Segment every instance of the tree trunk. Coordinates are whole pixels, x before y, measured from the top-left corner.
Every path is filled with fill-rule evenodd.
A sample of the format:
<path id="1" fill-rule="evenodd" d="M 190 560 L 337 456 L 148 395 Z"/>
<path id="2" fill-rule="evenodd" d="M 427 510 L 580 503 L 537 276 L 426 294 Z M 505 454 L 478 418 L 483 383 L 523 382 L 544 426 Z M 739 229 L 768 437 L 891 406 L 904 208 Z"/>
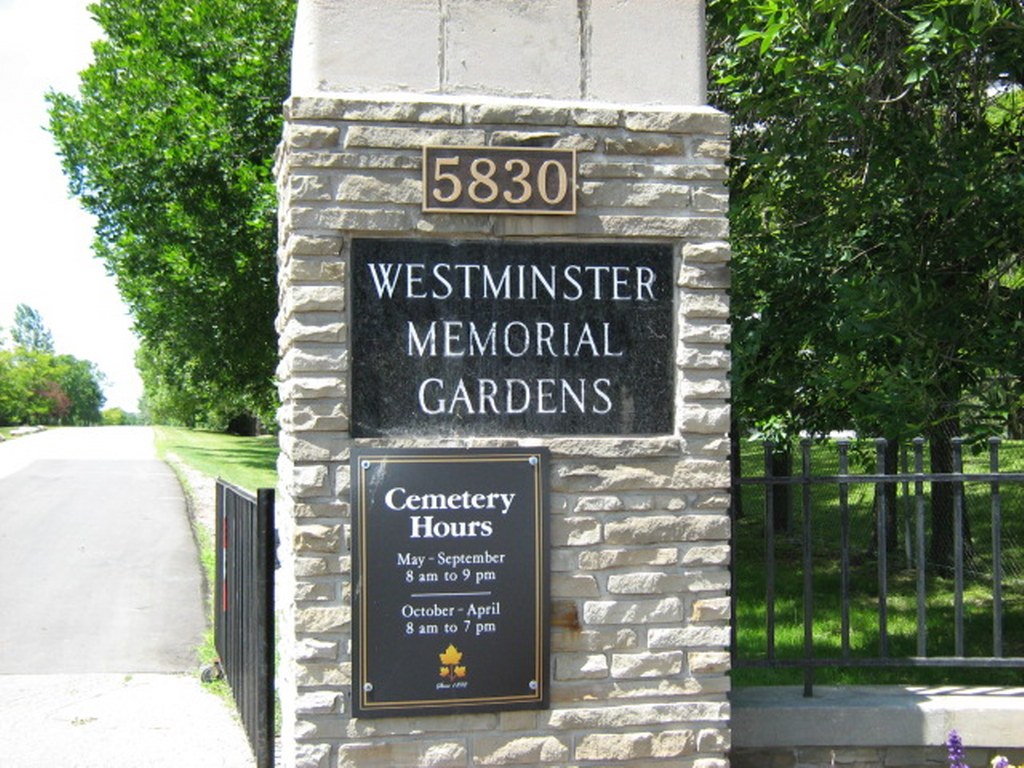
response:
<path id="1" fill-rule="evenodd" d="M 938 573 L 947 574 L 951 572 L 954 564 L 954 496 L 955 486 L 959 486 L 961 498 L 963 500 L 963 485 L 950 482 L 933 482 L 931 491 L 931 560 Z M 952 417 L 930 429 L 929 441 L 930 472 L 936 474 L 948 474 L 954 471 L 952 439 L 959 431 L 959 420 Z M 970 529 L 965 509 L 962 520 L 965 560 L 970 546 Z"/>
<path id="2" fill-rule="evenodd" d="M 791 509 L 792 487 L 789 483 L 772 484 L 770 489 L 773 501 L 773 528 L 776 533 L 784 533 L 789 531 L 791 523 Z M 790 447 L 788 443 L 784 446 L 776 446 L 771 455 L 772 475 L 777 478 L 791 478 L 793 461 Z"/>
<path id="3" fill-rule="evenodd" d="M 886 482 L 883 487 L 886 513 L 886 554 L 892 554 L 898 551 L 898 528 L 896 515 L 898 490 L 896 482 Z M 899 440 L 889 440 L 886 445 L 883 462 L 884 466 L 883 474 L 890 475 L 898 474 Z M 881 507 L 876 485 L 876 493 L 873 504 L 873 517 L 872 548 L 873 554 L 878 552 L 878 517 Z"/>

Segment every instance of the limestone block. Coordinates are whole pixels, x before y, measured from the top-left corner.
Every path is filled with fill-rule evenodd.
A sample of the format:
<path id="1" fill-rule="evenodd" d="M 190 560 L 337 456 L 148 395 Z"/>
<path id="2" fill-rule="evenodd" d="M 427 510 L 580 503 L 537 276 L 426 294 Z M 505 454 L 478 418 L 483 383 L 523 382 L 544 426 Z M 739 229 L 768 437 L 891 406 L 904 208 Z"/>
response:
<path id="1" fill-rule="evenodd" d="M 679 269 L 678 280 L 678 286 L 685 288 L 690 288 L 698 290 L 709 289 L 719 289 L 724 291 L 730 287 L 731 279 L 731 272 L 728 266 L 718 263 L 687 262 L 684 255 L 683 266 Z"/>
<path id="2" fill-rule="evenodd" d="M 574 507 L 574 513 L 591 512 L 599 512 L 618 511 L 623 509 L 624 504 L 621 496 L 586 496 L 578 499 Z"/>
<path id="3" fill-rule="evenodd" d="M 301 687 L 320 687 L 329 686 L 341 688 L 351 685 L 351 669 L 350 664 L 333 662 L 329 663 L 315 663 L 307 662 L 297 666 L 296 679 L 297 685 Z"/>
<path id="4" fill-rule="evenodd" d="M 294 499 L 309 495 L 316 495 L 325 491 L 325 482 L 327 478 L 326 466 L 318 465 L 316 466 L 305 466 L 295 467 L 288 478 L 282 478 L 286 490 Z"/>
<path id="5" fill-rule="evenodd" d="M 600 570 L 623 567 L 671 565 L 678 561 L 678 550 L 670 547 L 649 549 L 606 549 L 582 552 L 579 556 L 579 568 L 586 570 Z"/>
<path id="6" fill-rule="evenodd" d="M 315 285 L 293 286 L 289 294 L 289 309 L 294 313 L 317 312 L 343 312 L 346 305 L 346 293 L 344 287 L 340 284 L 332 285 Z"/>
<path id="7" fill-rule="evenodd" d="M 570 110 L 570 123 L 583 127 L 616 127 L 620 124 L 621 114 L 618 110 L 597 105 L 591 106 L 585 106 L 575 107 Z"/>
<path id="8" fill-rule="evenodd" d="M 724 263 L 731 260 L 731 248 L 727 242 L 694 243 L 684 244 L 682 251 L 683 261 L 689 263 Z"/>
<path id="9" fill-rule="evenodd" d="M 369 766 L 430 766 L 430 768 L 466 768 L 467 752 L 464 741 L 456 739 L 441 740 L 417 739 L 413 741 L 382 740 L 364 741 L 349 741 L 341 743 L 338 747 L 338 757 L 337 768 L 365 768 Z"/>
<path id="10" fill-rule="evenodd" d="M 537 716 L 534 712 L 528 711 L 508 711 L 499 713 L 499 723 L 498 728 L 502 731 L 517 731 L 536 730 L 537 726 Z"/>
<path id="11" fill-rule="evenodd" d="M 320 201 L 331 200 L 333 196 L 330 180 L 327 176 L 307 174 L 296 174 L 289 177 L 286 194 L 289 202 L 304 201 Z"/>
<path id="12" fill-rule="evenodd" d="M 730 142 L 725 139 L 719 139 L 705 138 L 694 140 L 691 146 L 691 155 L 695 158 L 702 159 L 704 158 L 718 160 L 724 160 L 728 158 L 730 153 Z"/>
<path id="13" fill-rule="evenodd" d="M 488 766 L 517 765 L 540 765 L 565 761 L 569 755 L 569 747 L 565 739 L 554 736 L 522 736 L 511 738 L 499 735 L 481 735 L 475 737 L 473 741 L 475 755 L 473 764 Z"/>
<path id="14" fill-rule="evenodd" d="M 605 152 L 609 155 L 645 155 L 682 157 L 685 153 L 686 143 L 682 137 L 667 135 L 635 135 L 625 134 L 621 136 L 609 137 L 605 140 Z"/>
<path id="15" fill-rule="evenodd" d="M 312 606 L 296 610 L 295 621 L 297 631 L 311 634 L 337 631 L 350 628 L 351 612 L 349 606 L 334 606 L 328 607 Z"/>
<path id="16" fill-rule="evenodd" d="M 551 539 L 554 546 L 584 546 L 599 543 L 602 538 L 602 529 L 600 523 L 596 519 L 587 517 L 556 517 L 551 522 Z"/>
<path id="17" fill-rule="evenodd" d="M 448 0 L 447 8 L 450 20 L 446 30 L 443 80 L 451 91 L 546 98 L 573 98 L 578 94 L 581 74 L 581 62 L 579 54 L 577 8 L 576 0 L 547 0 L 543 2 L 520 0 Z M 523 50 L 531 51 L 524 57 Z"/>
<path id="18" fill-rule="evenodd" d="M 692 204 L 695 210 L 702 212 L 711 212 L 726 213 L 729 208 L 729 197 L 728 193 L 723 191 L 704 188 L 701 188 L 693 191 Z"/>
<path id="19" fill-rule="evenodd" d="M 654 653 L 648 652 L 612 655 L 611 672 L 612 677 L 616 679 L 633 678 L 662 677 L 679 675 L 683 668 L 684 657 L 682 651 L 672 651 L 663 653 Z"/>
<path id="20" fill-rule="evenodd" d="M 661 732 L 654 734 L 654 743 L 652 749 L 652 756 L 662 758 L 680 757 L 692 754 L 698 749 L 697 745 L 698 741 L 692 730 L 685 729 Z"/>
<path id="21" fill-rule="evenodd" d="M 306 525 L 296 528 L 294 550 L 298 553 L 332 553 L 338 551 L 341 533 L 341 525 Z"/>
<path id="22" fill-rule="evenodd" d="M 555 729 L 599 729 L 624 728 L 672 723 L 705 722 L 724 722 L 728 712 L 728 705 L 722 702 L 704 701 L 677 701 L 679 702 L 647 704 L 639 703 L 619 706 L 581 707 L 551 710 L 548 719 L 548 726 Z"/>
<path id="23" fill-rule="evenodd" d="M 584 623 L 590 625 L 613 624 L 643 624 L 681 621 L 683 617 L 683 606 L 681 600 L 675 597 L 668 597 L 658 600 L 612 601 L 585 601 L 584 606 Z"/>
<path id="24" fill-rule="evenodd" d="M 348 350 L 345 346 L 324 344 L 304 349 L 295 346 L 285 352 L 279 370 L 290 374 L 337 374 L 348 370 Z"/>
<path id="25" fill-rule="evenodd" d="M 466 105 L 465 115 L 466 123 L 470 125 L 492 124 L 517 125 L 561 126 L 568 124 L 570 112 L 568 107 L 546 101 L 527 101 L 492 99 Z"/>
<path id="26" fill-rule="evenodd" d="M 730 656 L 728 652 L 720 651 L 698 651 L 687 653 L 687 665 L 692 674 L 705 674 L 724 673 L 730 669 Z"/>
<path id="27" fill-rule="evenodd" d="M 296 641 L 294 648 L 294 659 L 301 661 L 313 661 L 336 660 L 338 656 L 339 642 L 306 637 Z"/>
<path id="28" fill-rule="evenodd" d="M 666 182 L 618 182 L 614 183 L 587 181 L 580 186 L 580 200 L 582 204 L 593 207 L 676 209 L 685 209 L 691 206 L 691 189 L 687 184 Z"/>
<path id="29" fill-rule="evenodd" d="M 486 144 L 486 134 L 481 130 L 463 130 L 398 126 L 355 125 L 349 127 L 345 134 L 344 145 L 346 149 L 359 148 L 382 149 L 407 149 L 419 151 L 423 145 L 439 145 L 448 144 L 476 146 Z"/>
<path id="30" fill-rule="evenodd" d="M 569 651 L 580 653 L 589 652 L 602 652 L 614 650 L 627 650 L 636 649 L 639 644 L 639 639 L 635 630 L 624 628 L 599 630 L 587 629 L 580 631 L 561 630 L 557 628 L 552 632 L 552 650 L 556 652 Z"/>
<path id="31" fill-rule="evenodd" d="M 327 374 L 292 377 L 279 385 L 278 390 L 282 400 L 305 400 L 342 399 L 347 395 L 347 384 L 345 380 L 335 375 Z M 290 436 L 281 436 L 283 446 Z"/>
<path id="32" fill-rule="evenodd" d="M 729 430 L 731 409 L 729 405 L 720 405 L 705 402 L 701 403 L 687 402 L 681 406 L 680 422 L 684 431 L 702 434 L 726 434 Z"/>
<path id="33" fill-rule="evenodd" d="M 309 582 L 300 582 L 295 583 L 294 594 L 296 601 L 305 602 L 318 602 L 333 601 L 337 600 L 337 591 L 334 585 L 329 583 Z"/>
<path id="34" fill-rule="evenodd" d="M 731 341 L 731 325 L 717 321 L 701 318 L 692 318 L 680 324 L 679 335 L 682 340 L 689 343 L 695 343 L 716 344 L 724 346 Z M 720 376 L 715 376 L 714 380 L 720 382 L 722 389 L 728 385 L 728 381 Z M 686 390 L 690 392 L 695 391 L 694 382 L 686 381 L 684 385 Z"/>
<path id="35" fill-rule="evenodd" d="M 328 691 L 318 691 L 300 694 L 296 701 L 296 710 L 300 715 L 307 714 L 328 714 L 337 711 L 341 695 L 336 692 Z"/>
<path id="36" fill-rule="evenodd" d="M 725 515 L 644 515 L 606 523 L 605 528 L 606 541 L 611 544 L 647 544 L 684 541 L 729 540 L 730 522 Z"/>
<path id="37" fill-rule="evenodd" d="M 615 761 L 624 761 L 647 757 L 652 754 L 652 745 L 653 737 L 652 733 L 628 733 L 588 734 L 578 738 L 574 757 L 578 760 Z"/>
<path id="38" fill-rule="evenodd" d="M 610 594 L 634 595 L 671 593 L 682 589 L 685 581 L 681 575 L 661 572 L 635 572 L 623 574 L 613 574 L 608 577 L 607 588 Z"/>
<path id="39" fill-rule="evenodd" d="M 696 744 L 697 752 L 721 752 L 729 750 L 731 746 L 730 732 L 720 729 L 702 729 L 697 733 Z"/>
<path id="40" fill-rule="evenodd" d="M 285 276 L 294 282 L 327 283 L 345 284 L 345 262 L 335 257 L 310 257 L 302 255 L 296 255 L 291 260 L 288 267 L 284 272 Z"/>
<path id="41" fill-rule="evenodd" d="M 688 318 L 696 318 L 701 317 L 706 318 L 729 319 L 729 305 L 728 296 L 723 293 L 692 293 L 684 293 L 680 301 L 680 311 L 682 316 Z"/>
<path id="42" fill-rule="evenodd" d="M 563 681 L 587 679 L 603 679 L 609 676 L 609 666 L 607 657 L 603 654 L 580 654 L 560 653 L 554 655 L 554 679 Z"/>
<path id="43" fill-rule="evenodd" d="M 440 23 L 437 0 L 350 0 L 340 1 L 318 0 L 299 2 L 292 59 L 292 93 L 312 96 L 319 91 L 434 91 L 439 87 Z"/>
<path id="44" fill-rule="evenodd" d="M 583 574 L 554 574 L 551 580 L 551 594 L 555 597 L 598 597 L 601 593 L 595 576 Z"/>
<path id="45" fill-rule="evenodd" d="M 730 549 L 728 545 L 723 544 L 714 546 L 696 546 L 685 549 L 682 554 L 682 564 L 687 565 L 728 565 L 730 556 Z M 710 605 L 705 609 L 710 611 Z"/>
<path id="46" fill-rule="evenodd" d="M 691 344 L 680 350 L 677 356 L 679 368 L 708 371 L 713 370 L 728 371 L 730 364 L 730 356 L 728 351 L 716 346 Z"/>
<path id="47" fill-rule="evenodd" d="M 339 103 L 333 99 L 323 100 L 314 100 L 301 99 L 302 102 L 311 101 L 325 102 L 324 106 L 335 111 L 334 117 L 339 120 L 350 121 L 391 122 L 405 122 L 429 124 L 462 124 L 464 115 L 463 105 L 455 102 L 448 103 L 438 101 L 420 100 L 413 95 L 404 100 L 403 94 L 394 94 L 394 100 L 376 101 L 367 99 L 349 98 Z M 329 116 L 323 115 L 311 114 L 307 117 Z"/>
<path id="48" fill-rule="evenodd" d="M 728 135 L 730 130 L 730 119 L 728 115 L 709 106 L 696 106 L 685 110 L 666 110 L 652 109 L 640 111 L 626 110 L 623 116 L 623 124 L 629 131 L 689 134 L 705 134 Z"/>
<path id="49" fill-rule="evenodd" d="M 729 598 L 725 597 L 719 598 L 712 598 L 697 600 L 694 603 L 691 617 L 694 622 L 703 622 L 721 620 L 728 620 L 731 616 L 731 606 Z"/>
<path id="50" fill-rule="evenodd" d="M 309 745 L 304 744 L 296 746 L 295 755 L 295 764 L 296 768 L 331 768 L 329 764 L 330 758 L 330 748 L 326 745 Z"/>
<path id="51" fill-rule="evenodd" d="M 704 105 L 706 98 L 703 3 L 698 0 L 618 0 L 618 2 L 590 2 L 586 21 L 589 25 L 589 51 L 586 93 L 589 98 L 613 102 L 684 105 Z"/>
<path id="52" fill-rule="evenodd" d="M 411 204 L 418 204 L 421 198 L 422 182 L 418 179 L 409 178 L 404 175 L 393 175 L 386 177 L 379 174 L 375 176 L 355 174 L 348 174 L 342 178 L 338 185 L 336 199 L 342 203 L 353 202 Z"/>
<path id="53" fill-rule="evenodd" d="M 329 126 L 304 125 L 292 123 L 286 127 L 285 134 L 286 146 L 292 150 L 299 151 L 313 149 L 323 149 L 337 146 L 341 133 L 339 127 Z"/>
<path id="54" fill-rule="evenodd" d="M 648 646 L 653 649 L 676 648 L 699 648 L 704 647 L 721 648 L 726 647 L 730 644 L 729 627 L 725 626 L 714 626 L 688 625 L 688 626 L 668 628 L 652 628 L 648 633 Z"/>

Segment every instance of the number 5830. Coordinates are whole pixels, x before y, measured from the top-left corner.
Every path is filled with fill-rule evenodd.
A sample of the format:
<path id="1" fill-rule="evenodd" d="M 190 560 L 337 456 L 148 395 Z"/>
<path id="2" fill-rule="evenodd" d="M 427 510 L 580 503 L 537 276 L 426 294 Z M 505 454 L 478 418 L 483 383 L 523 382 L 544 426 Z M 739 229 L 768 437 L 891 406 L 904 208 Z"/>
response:
<path id="1" fill-rule="evenodd" d="M 457 212 L 553 214 L 574 214 L 576 210 L 575 151 L 531 148 L 448 147 L 423 147 L 424 198 L 422 210 L 430 212 Z"/>

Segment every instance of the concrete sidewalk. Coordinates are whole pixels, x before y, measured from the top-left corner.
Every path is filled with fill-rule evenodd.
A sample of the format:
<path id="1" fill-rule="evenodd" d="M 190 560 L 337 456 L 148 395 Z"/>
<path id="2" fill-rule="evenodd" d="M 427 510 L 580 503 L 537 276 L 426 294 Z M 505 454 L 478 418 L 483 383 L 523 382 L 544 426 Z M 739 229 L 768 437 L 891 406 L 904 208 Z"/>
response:
<path id="1" fill-rule="evenodd" d="M 0 675 L 0 767 L 5 768 L 131 768 L 250 768 L 255 765 L 244 733 L 228 704 L 204 689 L 196 678 L 186 675 L 158 674 L 125 675 L 119 674 Z"/>
<path id="2" fill-rule="evenodd" d="M 57 429 L 7 441 L 0 448 L 0 540 L 5 579 L 0 591 L 0 730 L 0 768 L 251 768 L 255 763 L 243 729 L 230 703 L 202 688 L 195 651 L 203 630 L 201 575 L 181 488 L 166 466 L 156 460 L 152 430 L 142 427 Z M 183 614 L 174 606 L 179 600 L 189 604 Z M 107 611 L 105 600 L 119 609 Z"/>

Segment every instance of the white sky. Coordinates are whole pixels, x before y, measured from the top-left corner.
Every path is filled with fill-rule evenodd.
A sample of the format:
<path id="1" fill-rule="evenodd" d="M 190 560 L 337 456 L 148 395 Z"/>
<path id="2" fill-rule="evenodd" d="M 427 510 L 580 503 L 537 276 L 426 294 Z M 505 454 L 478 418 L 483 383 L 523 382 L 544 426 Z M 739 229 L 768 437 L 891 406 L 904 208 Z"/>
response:
<path id="1" fill-rule="evenodd" d="M 48 122 L 44 95 L 49 88 L 68 93 L 77 91 L 77 74 L 92 61 L 90 43 L 101 35 L 85 8 L 89 0 L 0 0 L 0 147 L 3 151 L 0 169 L 0 324 L 7 338 L 17 304 L 25 303 L 37 310 L 53 336 L 56 352 L 95 362 L 106 377 L 106 405 L 136 412 L 143 387 L 134 366 L 136 343 L 128 313 L 102 263 L 92 255 L 93 221 L 69 195 L 51 135 L 43 129 Z"/>

